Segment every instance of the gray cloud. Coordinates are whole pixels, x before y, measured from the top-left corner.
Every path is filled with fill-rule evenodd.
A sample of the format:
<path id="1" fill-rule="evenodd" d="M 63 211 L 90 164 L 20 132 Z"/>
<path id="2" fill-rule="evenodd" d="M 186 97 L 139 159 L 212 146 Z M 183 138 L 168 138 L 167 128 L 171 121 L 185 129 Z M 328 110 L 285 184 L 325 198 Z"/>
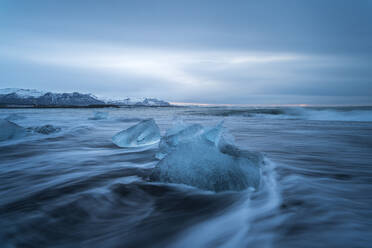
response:
<path id="1" fill-rule="evenodd" d="M 320 103 L 343 103 L 345 99 L 351 103 L 366 103 L 366 99 L 372 98 L 371 86 L 372 70 L 372 5 L 370 0 L 352 1 L 237 1 L 233 3 L 226 1 L 112 1 L 108 2 L 100 1 L 4 1 L 0 3 L 2 33 L 0 40 L 0 72 L 2 76 L 0 87 L 24 87 L 63 91 L 77 90 L 110 96 L 116 95 L 131 96 L 155 96 L 174 101 L 183 101 L 225 103 L 282 103 L 294 101 Z"/>

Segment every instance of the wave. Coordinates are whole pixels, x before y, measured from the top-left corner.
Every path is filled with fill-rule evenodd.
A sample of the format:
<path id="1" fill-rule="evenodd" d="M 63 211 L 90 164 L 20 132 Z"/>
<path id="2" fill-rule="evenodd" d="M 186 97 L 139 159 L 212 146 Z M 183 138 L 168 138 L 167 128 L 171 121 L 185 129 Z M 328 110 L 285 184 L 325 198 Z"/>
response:
<path id="1" fill-rule="evenodd" d="M 238 193 L 240 200 L 236 201 L 230 208 L 226 208 L 223 215 L 220 214 L 198 224 L 186 229 L 176 237 L 175 242 L 165 247 L 207 247 L 211 244 L 215 247 L 228 247 L 226 248 L 240 247 L 261 246 L 263 241 L 257 241 L 257 236 L 265 232 L 264 225 L 262 223 L 279 228 L 281 224 L 281 220 L 268 218 L 272 212 L 279 208 L 282 202 L 281 192 L 277 183 L 276 164 L 269 159 L 265 159 L 265 164 L 262 168 L 261 186 L 259 191 L 246 191 Z M 264 242 L 264 247 L 272 247 L 276 235 L 266 236 Z M 232 193 L 227 194 L 217 194 L 220 196 L 227 196 Z"/>
<path id="2" fill-rule="evenodd" d="M 300 116 L 304 119 L 312 120 L 327 121 L 350 121 L 367 122 L 371 122 L 372 120 L 372 110 L 361 110 L 353 109 L 355 110 L 335 109 L 303 109 L 302 113 L 300 110 Z"/>
<path id="3" fill-rule="evenodd" d="M 187 111 L 191 114 L 200 115 L 208 115 L 226 117 L 232 117 L 237 116 L 261 118 L 290 119 L 298 119 L 320 121 L 345 121 L 368 122 L 372 122 L 372 107 L 284 107 L 262 108 L 245 108 L 237 107 L 235 108 L 213 108 L 201 111 Z"/>

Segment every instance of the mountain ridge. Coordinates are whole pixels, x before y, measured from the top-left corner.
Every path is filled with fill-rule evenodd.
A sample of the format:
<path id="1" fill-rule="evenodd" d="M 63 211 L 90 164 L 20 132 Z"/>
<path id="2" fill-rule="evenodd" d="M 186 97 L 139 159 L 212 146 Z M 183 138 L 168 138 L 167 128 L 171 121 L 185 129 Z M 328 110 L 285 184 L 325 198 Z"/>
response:
<path id="1" fill-rule="evenodd" d="M 170 106 L 170 103 L 165 101 L 154 98 L 142 98 L 142 100 L 133 100 L 129 98 L 121 100 L 107 100 L 101 99 L 92 94 L 85 94 L 77 92 L 67 93 L 57 93 L 42 91 L 31 89 L 9 88 L 0 89 L 0 107 L 104 107 L 137 106 L 153 106 L 157 107 Z"/>

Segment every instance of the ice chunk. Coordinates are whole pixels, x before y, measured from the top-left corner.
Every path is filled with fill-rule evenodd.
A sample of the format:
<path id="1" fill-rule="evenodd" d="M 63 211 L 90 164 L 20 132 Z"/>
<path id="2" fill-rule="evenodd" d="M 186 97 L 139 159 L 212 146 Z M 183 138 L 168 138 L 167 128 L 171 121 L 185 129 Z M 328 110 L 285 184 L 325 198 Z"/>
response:
<path id="1" fill-rule="evenodd" d="M 186 143 L 192 141 L 196 137 L 202 135 L 204 136 L 204 138 L 215 144 L 217 147 L 222 139 L 223 127 L 223 121 L 216 126 L 211 128 L 205 129 L 202 125 L 198 124 L 186 124 L 182 121 L 178 120 L 171 129 L 167 130 L 166 134 L 162 137 L 159 146 L 159 151 L 156 155 L 156 158 L 161 159 L 169 152 L 178 145 L 182 143 Z M 223 142 L 224 145 L 227 142 Z"/>
<path id="2" fill-rule="evenodd" d="M 98 120 L 107 119 L 108 115 L 108 112 L 102 112 L 98 111 L 94 113 L 94 116 L 89 118 L 89 120 Z"/>
<path id="3" fill-rule="evenodd" d="M 21 137 L 25 135 L 26 134 L 26 130 L 22 127 L 21 127 L 14 123 L 7 120 L 0 120 L 0 141 Z"/>
<path id="4" fill-rule="evenodd" d="M 55 127 L 51 125 L 47 124 L 49 125 L 46 125 L 38 127 L 33 128 L 34 131 L 38 133 L 45 134 L 49 134 L 60 131 L 61 129 L 59 127 Z"/>
<path id="5" fill-rule="evenodd" d="M 206 190 L 217 191 L 215 192 L 230 190 L 237 191 L 246 189 L 250 187 L 258 188 L 260 180 L 260 165 L 263 161 L 260 154 L 253 153 L 246 151 L 242 151 L 233 145 L 223 141 L 223 131 L 222 122 L 215 127 L 207 129 L 203 129 L 195 135 L 188 139 L 184 138 L 179 143 L 170 143 L 173 145 L 168 147 L 168 151 L 164 148 L 163 159 L 156 165 L 152 175 L 152 179 L 163 182 L 178 183 L 194 186 Z"/>
<path id="6" fill-rule="evenodd" d="M 116 134 L 112 139 L 114 144 L 120 147 L 138 147 L 150 145 L 158 143 L 160 139 L 160 132 L 159 128 L 153 119 L 149 119 L 140 122 L 137 124 L 131 127 Z"/>
<path id="7" fill-rule="evenodd" d="M 207 129 L 203 134 L 204 137 L 211 142 L 216 146 L 218 146 L 219 145 L 223 130 L 223 121 L 221 121 L 218 125 L 212 128 Z"/>
<path id="8" fill-rule="evenodd" d="M 167 131 L 165 135 L 161 138 L 161 140 L 159 144 L 159 152 L 156 154 L 156 158 L 161 159 L 172 149 L 174 148 L 181 143 L 189 142 L 190 140 L 199 135 L 204 131 L 203 126 L 199 124 L 186 124 L 181 121 L 178 121 L 172 128 Z"/>

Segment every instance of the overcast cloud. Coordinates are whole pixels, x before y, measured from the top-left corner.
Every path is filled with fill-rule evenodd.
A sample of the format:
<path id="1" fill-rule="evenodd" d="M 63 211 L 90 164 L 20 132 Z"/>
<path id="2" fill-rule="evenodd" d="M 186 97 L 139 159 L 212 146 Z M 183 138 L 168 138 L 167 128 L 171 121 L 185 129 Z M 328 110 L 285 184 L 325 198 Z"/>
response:
<path id="1" fill-rule="evenodd" d="M 56 1 L 36 1 L 0 1 L 0 88 L 15 87 L 68 92 L 74 91 L 87 92 L 106 97 L 151 96 L 175 102 L 262 104 L 372 104 L 372 2 L 367 0 L 353 1 Z"/>

